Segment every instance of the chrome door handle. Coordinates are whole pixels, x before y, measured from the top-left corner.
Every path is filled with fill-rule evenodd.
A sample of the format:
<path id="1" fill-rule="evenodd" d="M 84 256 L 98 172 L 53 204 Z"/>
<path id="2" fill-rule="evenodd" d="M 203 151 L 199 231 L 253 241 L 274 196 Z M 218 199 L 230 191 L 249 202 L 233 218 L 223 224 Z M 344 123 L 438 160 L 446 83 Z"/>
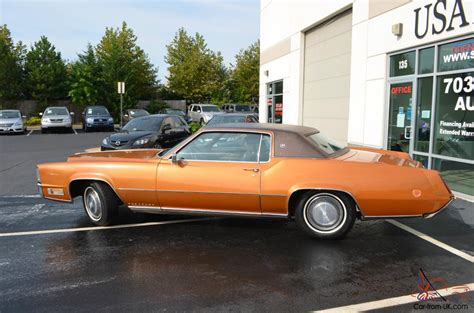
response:
<path id="1" fill-rule="evenodd" d="M 260 171 L 259 170 L 258 168 L 245 168 L 244 171 L 251 171 L 256 173 Z"/>

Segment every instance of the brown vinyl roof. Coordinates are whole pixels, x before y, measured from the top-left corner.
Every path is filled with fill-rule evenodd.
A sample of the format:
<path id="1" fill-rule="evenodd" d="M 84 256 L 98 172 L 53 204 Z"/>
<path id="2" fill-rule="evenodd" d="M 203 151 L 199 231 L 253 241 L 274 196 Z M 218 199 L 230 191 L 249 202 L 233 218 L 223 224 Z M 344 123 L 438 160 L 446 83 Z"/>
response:
<path id="1" fill-rule="evenodd" d="M 311 127 L 303 126 L 279 124 L 251 123 L 235 123 L 233 124 L 219 124 L 206 126 L 202 131 L 237 131 L 242 130 L 253 131 L 271 131 L 274 135 L 273 143 L 274 147 L 274 157 L 311 158 L 331 158 L 340 154 L 338 153 L 329 155 L 307 137 L 320 132 L 316 129 Z"/>
<path id="2" fill-rule="evenodd" d="M 229 124 L 222 124 L 212 125 L 206 126 L 206 129 L 232 130 L 256 130 L 286 132 L 297 133 L 303 135 L 319 133 L 319 131 L 315 128 L 305 126 L 282 124 L 260 123 L 233 123 Z"/>

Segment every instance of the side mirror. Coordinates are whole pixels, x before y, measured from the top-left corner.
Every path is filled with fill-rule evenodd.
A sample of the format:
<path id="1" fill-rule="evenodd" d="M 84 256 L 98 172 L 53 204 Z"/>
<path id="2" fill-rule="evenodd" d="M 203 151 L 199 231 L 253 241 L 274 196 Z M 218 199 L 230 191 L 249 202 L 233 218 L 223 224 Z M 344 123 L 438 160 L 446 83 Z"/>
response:
<path id="1" fill-rule="evenodd" d="M 39 113 L 39 116 L 43 116 L 43 113 Z"/>
<path id="2" fill-rule="evenodd" d="M 75 113 L 74 112 L 70 112 L 70 115 L 74 115 Z"/>
<path id="3" fill-rule="evenodd" d="M 201 109 L 200 111 L 198 108 L 197 113 L 201 113 Z"/>
<path id="4" fill-rule="evenodd" d="M 128 114 L 125 114 L 124 117 L 128 118 L 129 117 Z"/>
<path id="5" fill-rule="evenodd" d="M 85 112 L 82 112 L 82 116 L 85 116 Z"/>
<path id="6" fill-rule="evenodd" d="M 173 154 L 171 158 L 172 164 L 177 164 L 177 155 L 175 154 Z"/>
<path id="7" fill-rule="evenodd" d="M 27 118 L 26 115 L 22 115 L 22 118 L 25 119 Z"/>
<path id="8" fill-rule="evenodd" d="M 170 124 L 167 124 L 163 126 L 162 129 L 162 133 L 166 133 L 164 132 L 171 130 L 172 128 Z"/>

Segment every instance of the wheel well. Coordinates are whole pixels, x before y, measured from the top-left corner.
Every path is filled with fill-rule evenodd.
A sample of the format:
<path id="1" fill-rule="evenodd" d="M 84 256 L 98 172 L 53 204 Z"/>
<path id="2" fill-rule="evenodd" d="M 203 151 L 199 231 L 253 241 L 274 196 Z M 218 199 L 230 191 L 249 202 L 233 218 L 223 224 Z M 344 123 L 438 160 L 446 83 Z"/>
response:
<path id="1" fill-rule="evenodd" d="M 109 186 L 121 204 L 123 204 L 123 202 L 118 195 L 112 186 L 107 182 L 101 180 L 87 179 L 78 179 L 80 180 L 75 180 L 69 183 L 69 191 L 71 199 L 71 200 L 76 197 L 81 196 L 82 196 L 87 186 L 94 182 L 104 184 Z"/>
<path id="2" fill-rule="evenodd" d="M 330 193 L 336 195 L 341 195 L 346 197 L 353 204 L 356 209 L 357 216 L 359 219 L 361 215 L 359 206 L 358 206 L 356 201 L 353 196 L 349 193 L 344 191 L 328 189 L 301 189 L 292 193 L 289 199 L 288 206 L 289 216 L 294 217 L 295 212 L 298 202 L 310 192 L 323 192 Z"/>

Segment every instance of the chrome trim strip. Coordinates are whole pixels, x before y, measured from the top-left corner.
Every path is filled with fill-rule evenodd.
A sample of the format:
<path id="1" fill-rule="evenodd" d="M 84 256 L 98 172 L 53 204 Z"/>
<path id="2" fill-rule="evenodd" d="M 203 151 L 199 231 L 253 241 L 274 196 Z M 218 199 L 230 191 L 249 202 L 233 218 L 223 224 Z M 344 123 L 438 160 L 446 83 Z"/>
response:
<path id="1" fill-rule="evenodd" d="M 423 216 L 421 214 L 417 214 L 415 215 L 390 215 L 372 216 L 362 216 L 361 219 L 364 220 L 371 220 L 384 219 L 388 219 L 407 218 L 418 218 Z"/>
<path id="2" fill-rule="evenodd" d="M 159 207 L 135 206 L 129 206 L 129 209 L 135 212 L 152 213 L 166 213 L 170 214 L 174 213 L 197 214 L 220 215 L 236 215 L 243 216 L 266 217 L 287 217 L 287 214 L 271 213 L 250 212 L 240 211 L 233 211 L 211 210 L 186 208 Z"/>
<path id="3" fill-rule="evenodd" d="M 134 188 L 117 188 L 117 190 L 124 191 L 139 191 L 150 192 L 154 192 L 158 190 L 154 189 L 150 189 Z"/>
<path id="4" fill-rule="evenodd" d="M 428 214 L 423 214 L 423 218 L 428 219 L 433 217 L 446 209 L 456 198 L 453 195 L 448 202 L 442 207 L 436 211 Z"/>

